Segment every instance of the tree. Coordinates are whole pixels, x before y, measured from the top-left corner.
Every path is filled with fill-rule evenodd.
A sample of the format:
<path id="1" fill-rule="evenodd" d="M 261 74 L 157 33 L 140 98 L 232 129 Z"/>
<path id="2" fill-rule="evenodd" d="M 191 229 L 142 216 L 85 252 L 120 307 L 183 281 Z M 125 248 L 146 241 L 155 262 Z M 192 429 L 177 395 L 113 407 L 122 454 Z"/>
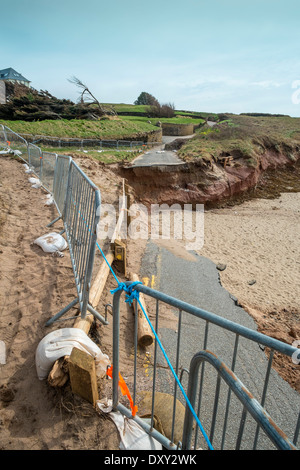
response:
<path id="1" fill-rule="evenodd" d="M 106 114 L 116 114 L 116 113 L 111 107 L 109 110 L 103 107 L 98 100 L 90 90 L 81 80 L 74 76 L 70 79 L 68 79 L 69 82 L 74 84 L 79 88 L 81 89 L 79 100 L 80 104 L 86 104 L 88 105 L 93 104 L 97 106 L 100 114 L 102 116 Z"/>
<path id="2" fill-rule="evenodd" d="M 133 103 L 136 105 L 147 105 L 154 106 L 158 104 L 158 102 L 156 98 L 152 95 L 146 92 L 141 92 L 139 96 L 135 102 Z"/>
<path id="3" fill-rule="evenodd" d="M 154 105 L 149 108 L 149 112 L 150 116 L 157 117 L 161 117 L 170 118 L 175 116 L 175 108 L 174 104 L 170 103 L 162 104 L 158 103 Z"/>

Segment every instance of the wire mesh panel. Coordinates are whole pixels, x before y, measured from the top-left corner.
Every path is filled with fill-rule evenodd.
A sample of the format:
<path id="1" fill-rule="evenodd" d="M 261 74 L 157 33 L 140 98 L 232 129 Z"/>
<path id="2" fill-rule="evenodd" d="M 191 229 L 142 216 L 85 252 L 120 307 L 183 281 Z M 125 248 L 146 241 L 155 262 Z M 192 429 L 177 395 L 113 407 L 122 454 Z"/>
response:
<path id="1" fill-rule="evenodd" d="M 42 163 L 42 154 L 41 149 L 33 144 L 29 143 L 28 146 L 28 152 L 29 164 L 31 168 L 32 168 L 34 172 L 39 178 L 41 177 Z"/>
<path id="2" fill-rule="evenodd" d="M 43 152 L 42 155 L 42 170 L 40 176 L 43 185 L 49 192 L 53 193 L 54 187 L 54 180 L 55 170 L 57 159 L 57 154 L 52 153 L 48 152 Z"/>
<path id="3" fill-rule="evenodd" d="M 7 140 L 5 130 L 3 125 L 0 125 L 0 146 L 3 147 L 7 147 Z"/>
<path id="4" fill-rule="evenodd" d="M 64 209 L 65 203 L 68 184 L 69 169 L 71 160 L 71 157 L 66 156 L 62 155 L 58 155 L 56 161 L 54 176 L 53 189 L 53 195 L 55 202 L 57 208 L 60 216 L 62 216 Z"/>
<path id="5" fill-rule="evenodd" d="M 67 195 L 64 217 L 64 226 L 68 242 L 80 307 L 82 317 L 85 316 L 88 305 L 89 291 L 93 266 L 97 237 L 96 231 L 100 216 L 100 192 L 97 188 L 82 171 L 72 159 L 70 164 Z"/>
<path id="6" fill-rule="evenodd" d="M 12 148 L 14 150 L 19 152 L 19 156 L 27 163 L 29 163 L 28 152 L 28 145 L 26 140 L 17 134 L 7 127 L 5 125 L 5 130 L 7 142 L 8 146 Z"/>

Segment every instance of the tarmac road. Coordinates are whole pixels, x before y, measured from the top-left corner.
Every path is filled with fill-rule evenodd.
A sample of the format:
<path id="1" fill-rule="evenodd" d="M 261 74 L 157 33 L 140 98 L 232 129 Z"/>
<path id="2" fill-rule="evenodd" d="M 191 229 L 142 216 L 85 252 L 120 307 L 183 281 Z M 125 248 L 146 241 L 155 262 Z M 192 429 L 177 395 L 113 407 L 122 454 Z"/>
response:
<path id="1" fill-rule="evenodd" d="M 147 151 L 145 154 L 141 155 L 131 162 L 131 166 L 139 167 L 142 166 L 165 165 L 180 165 L 185 163 L 177 156 L 176 152 L 172 151 L 165 150 L 165 144 L 173 141 L 179 138 L 178 136 L 163 136 L 161 145 L 156 146 L 152 149 Z M 193 135 L 189 136 L 179 137 L 187 139 L 193 137 Z"/>
<path id="2" fill-rule="evenodd" d="M 167 249 L 149 240 L 142 262 L 140 275 L 144 278 L 148 278 L 155 289 L 208 311 L 255 330 L 256 326 L 251 317 L 238 305 L 236 300 L 221 286 L 216 265 L 209 260 L 196 254 L 193 261 L 177 256 Z M 276 372 L 272 369 L 265 408 L 277 425 L 293 440 L 300 405 L 299 394 L 288 385 Z M 267 365 L 266 355 L 259 345 L 243 338 L 240 338 L 235 374 L 260 403 Z M 180 348 L 180 368 L 189 369 L 190 361 L 194 354 L 203 349 L 203 343 L 205 322 L 184 312 L 182 319 L 182 330 Z M 207 349 L 213 352 L 231 369 L 235 335 L 215 325 L 210 325 Z M 207 375 L 201 410 L 202 424 L 207 426 L 207 434 L 210 427 L 216 384 L 216 374 L 208 364 L 205 369 Z M 234 448 L 238 432 L 242 408 L 237 399 L 233 396 L 230 417 L 227 428 L 225 449 Z M 172 328 L 159 328 L 159 337 L 173 365 L 175 364 L 175 353 L 177 341 L 177 331 Z M 159 391 L 171 393 L 174 387 L 174 379 L 165 368 L 157 368 Z M 256 426 L 253 420 L 248 414 L 241 448 L 252 449 Z M 275 449 L 264 435 L 264 431 L 260 431 L 258 449 Z M 227 390 L 221 388 L 218 417 L 225 409 L 227 397 Z M 216 427 L 214 441 L 219 445 L 223 428 L 221 424 Z M 159 353 L 158 364 L 165 364 L 165 358 Z M 184 388 L 187 383 L 187 375 L 184 371 L 182 381 Z M 184 403 L 182 395 L 179 391 L 177 396 Z M 177 318 L 178 312 L 170 307 Z"/>

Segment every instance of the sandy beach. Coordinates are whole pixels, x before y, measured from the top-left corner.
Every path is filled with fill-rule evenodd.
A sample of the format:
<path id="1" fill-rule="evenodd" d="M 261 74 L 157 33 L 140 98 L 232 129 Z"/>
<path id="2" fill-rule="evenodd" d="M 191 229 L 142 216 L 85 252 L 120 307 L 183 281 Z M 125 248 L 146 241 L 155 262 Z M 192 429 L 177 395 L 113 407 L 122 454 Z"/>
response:
<path id="1" fill-rule="evenodd" d="M 227 209 L 213 210 L 205 213 L 205 229 L 204 246 L 199 254 L 206 256 L 217 264 L 225 264 L 227 268 L 220 272 L 222 284 L 227 290 L 237 297 L 240 303 L 266 313 L 286 310 L 296 315 L 300 313 L 300 257 L 299 249 L 300 235 L 300 193 L 284 193 L 277 199 L 256 199 Z"/>
<path id="2" fill-rule="evenodd" d="M 204 245 L 199 254 L 208 258 L 221 267 L 220 278 L 223 287 L 235 297 L 237 301 L 254 319 L 260 332 L 290 344 L 300 339 L 300 255 L 299 251 L 300 233 L 300 193 L 284 193 L 275 199 L 254 199 L 239 205 L 224 209 L 217 209 L 205 212 Z M 300 380 L 299 373 L 289 359 L 276 355 L 273 365 L 283 378 L 296 390 L 300 392 Z"/>
<path id="3" fill-rule="evenodd" d="M 47 232 L 46 226 L 56 215 L 54 206 L 45 206 L 45 191 L 31 187 L 22 164 L 12 158 L 0 157 L 1 172 L 0 191 L 0 275 L 0 340 L 6 344 L 6 364 L 0 365 L 0 449 L 118 449 L 119 442 L 114 423 L 97 415 L 91 405 L 84 403 L 67 388 L 62 391 L 52 388 L 44 381 L 38 381 L 35 365 L 35 352 L 38 344 L 47 333 L 63 325 L 45 328 L 45 322 L 73 299 L 76 291 L 68 251 L 62 259 L 45 253 L 37 246 L 32 244 L 35 239 Z M 299 239 L 300 193 L 290 193 L 271 200 L 257 199 L 233 207 L 205 212 L 205 232 L 204 245 L 199 254 L 227 267 L 220 272 L 221 283 L 255 319 L 259 330 L 291 344 L 295 340 L 300 338 L 299 318 L 300 314 L 300 274 Z M 120 181 L 110 169 L 87 158 L 77 160 L 80 166 L 100 189 L 106 203 L 115 203 L 118 199 L 118 190 Z M 128 240 L 127 252 L 128 260 L 128 269 L 139 273 L 139 264 L 145 245 L 144 241 Z M 111 355 L 111 327 L 105 330 L 101 327 L 92 335 L 96 342 L 102 339 L 103 352 Z M 292 369 L 281 365 L 281 373 L 296 389 L 300 389 L 299 378 Z M 108 290 L 116 286 L 110 278 L 106 292 L 99 304 L 99 311 L 103 313 L 104 305 L 112 300 Z M 131 335 L 132 314 L 125 312 L 127 332 L 122 333 L 121 344 L 128 342 L 127 334 Z M 95 261 L 95 273 L 102 260 L 98 252 Z M 54 230 L 62 230 L 59 222 Z M 128 348 L 121 353 L 126 355 Z"/>

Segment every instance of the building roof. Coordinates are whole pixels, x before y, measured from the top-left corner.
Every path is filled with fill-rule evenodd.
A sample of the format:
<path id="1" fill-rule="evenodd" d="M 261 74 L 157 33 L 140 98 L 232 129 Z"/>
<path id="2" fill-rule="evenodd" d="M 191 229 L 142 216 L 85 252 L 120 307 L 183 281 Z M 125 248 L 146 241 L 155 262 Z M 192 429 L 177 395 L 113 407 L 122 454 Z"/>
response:
<path id="1" fill-rule="evenodd" d="M 0 70 L 0 80 L 13 80 L 24 81 L 30 83 L 30 81 L 17 72 L 12 68 L 5 68 L 7 69 Z"/>

